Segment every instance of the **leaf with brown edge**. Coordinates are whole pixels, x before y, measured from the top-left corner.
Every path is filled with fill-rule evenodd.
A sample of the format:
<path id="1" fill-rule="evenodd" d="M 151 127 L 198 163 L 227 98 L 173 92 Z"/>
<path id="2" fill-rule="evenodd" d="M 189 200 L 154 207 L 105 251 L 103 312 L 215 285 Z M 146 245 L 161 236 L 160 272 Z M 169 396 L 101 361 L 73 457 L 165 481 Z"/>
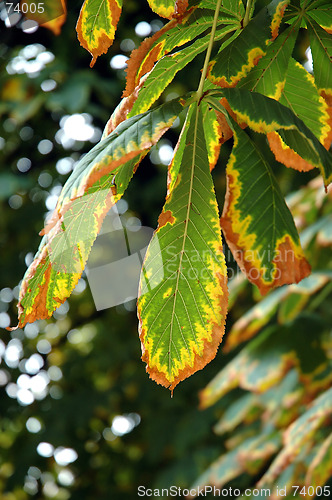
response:
<path id="1" fill-rule="evenodd" d="M 176 52 L 167 55 L 158 61 L 148 75 L 128 116 L 135 116 L 136 114 L 144 112 L 150 108 L 174 78 L 177 73 L 184 68 L 196 57 L 207 49 L 210 39 L 210 33 L 197 39 L 190 45 Z M 230 33 L 234 31 L 234 26 L 227 25 L 219 28 L 215 36 L 215 41 L 221 40 L 226 37 Z M 224 42 L 226 45 L 232 37 Z"/>
<path id="2" fill-rule="evenodd" d="M 142 77 L 153 68 L 154 64 L 164 56 L 172 51 L 177 47 L 181 46 L 196 38 L 212 26 L 213 18 L 213 12 L 205 9 L 199 9 L 195 6 L 190 8 L 184 14 L 173 19 L 164 26 L 150 38 L 146 38 L 137 49 L 133 50 L 127 64 L 127 77 L 126 88 L 123 95 L 128 96 L 139 83 Z M 219 24 L 222 24 L 222 18 Z"/>
<path id="3" fill-rule="evenodd" d="M 284 142 L 280 136 L 277 132 L 271 132 L 267 134 L 267 137 L 270 148 L 274 155 L 277 161 L 284 164 L 286 167 L 295 169 L 302 172 L 306 172 L 311 170 L 316 167 L 312 164 L 305 160 L 298 154 L 288 146 Z"/>
<path id="4" fill-rule="evenodd" d="M 94 66 L 98 56 L 107 52 L 113 42 L 118 22 L 121 14 L 122 6 L 122 0 L 85 0 L 80 13 L 76 28 L 78 39 L 80 43 L 92 56 L 90 67 Z"/>
<path id="5" fill-rule="evenodd" d="M 291 214 L 285 202 L 277 182 L 270 167 L 248 136 L 238 125 L 233 122 L 234 138 L 234 146 L 226 169 L 227 181 L 227 189 L 225 203 L 220 223 L 227 242 L 239 266 L 251 282 L 257 285 L 262 294 L 267 293 L 271 288 L 288 283 L 298 282 L 310 273 L 310 267 L 304 256 L 299 240 L 298 234 Z"/>
<path id="6" fill-rule="evenodd" d="M 203 116 L 203 121 L 206 144 L 208 152 L 210 167 L 211 171 L 214 168 L 219 156 L 220 147 L 233 136 L 233 131 L 229 125 L 228 121 L 225 116 L 227 111 L 236 122 L 236 116 L 231 109 L 226 99 L 222 98 L 220 101 L 220 110 L 214 109 L 215 115 L 212 114 L 212 108 L 209 112 L 209 105 L 206 109 L 204 106 L 206 104 L 204 100 L 202 102 Z M 242 128 L 246 128 L 247 124 L 243 122 L 237 123 Z"/>
<path id="7" fill-rule="evenodd" d="M 162 17 L 169 19 L 175 16 L 183 14 L 186 10 L 188 6 L 188 0 L 148 0 L 149 5 L 152 10 L 157 14 Z"/>
<path id="8" fill-rule="evenodd" d="M 209 159 L 210 167 L 211 171 L 213 169 L 217 160 L 218 159 L 221 145 L 233 136 L 233 132 L 226 118 L 227 112 L 236 120 L 236 116 L 231 109 L 226 99 L 222 98 L 220 101 L 220 110 L 214 109 L 203 100 L 201 104 L 203 112 L 203 121 L 205 136 Z M 204 92 L 215 88 L 209 80 L 206 80 L 204 87 Z M 243 128 L 247 126 L 244 122 L 238 124 Z"/>
<path id="9" fill-rule="evenodd" d="M 130 112 L 137 98 L 138 94 L 144 83 L 148 74 L 146 74 L 141 79 L 140 83 L 128 97 L 124 97 L 120 102 L 113 112 L 106 125 L 103 132 L 102 138 L 104 138 L 115 130 L 117 126 L 125 120 Z"/>
<path id="10" fill-rule="evenodd" d="M 238 87 L 261 93 L 274 99 L 279 100 L 286 81 L 286 75 L 294 46 L 298 33 L 298 27 L 295 25 L 289 27 L 271 44 L 267 47 L 266 55 L 262 57 L 254 68 L 253 67 L 247 76 L 239 82 Z"/>
<path id="11" fill-rule="evenodd" d="M 37 3 L 36 1 L 32 0 L 22 0 L 19 4 L 26 4 L 25 8 L 20 10 L 24 13 L 26 10 L 25 18 L 36 21 L 39 25 L 52 31 L 55 35 L 59 35 L 61 31 L 62 26 L 66 19 L 67 13 L 66 4 L 66 0 L 45 0 L 41 3 Z"/>
<path id="12" fill-rule="evenodd" d="M 227 115 L 226 110 L 236 122 L 236 116 L 231 109 L 226 99 L 222 98 L 220 101 L 220 108 L 222 112 L 212 108 L 203 100 L 201 104 L 205 137 L 209 160 L 210 170 L 214 168 L 219 157 L 220 149 L 221 145 L 233 136 L 233 131 L 229 125 L 225 115 Z M 214 86 L 207 79 L 204 87 L 204 91 L 211 90 Z M 241 128 L 245 128 L 247 126 L 245 122 L 240 122 L 239 124 Z"/>
<path id="13" fill-rule="evenodd" d="M 127 63 L 127 70 L 126 87 L 123 93 L 123 97 L 129 97 L 139 83 L 141 78 L 152 69 L 154 64 L 158 59 L 160 57 L 163 44 L 162 41 L 156 42 L 169 30 L 170 30 L 180 22 L 174 18 L 151 37 L 145 39 L 138 48 L 133 50 Z"/>
<path id="14" fill-rule="evenodd" d="M 175 49 L 193 40 L 207 30 L 211 28 L 213 20 L 213 11 L 192 7 L 182 15 L 172 20 L 151 37 L 144 40 L 138 49 L 133 50 L 127 64 L 127 77 L 126 88 L 123 95 L 128 96 L 140 82 L 141 79 L 146 73 L 151 71 L 157 61 Z M 225 19 L 221 18 L 218 25 L 223 23 Z M 237 22 L 234 18 L 231 24 Z"/>
<path id="15" fill-rule="evenodd" d="M 23 327 L 28 322 L 49 317 L 57 307 L 69 297 L 83 270 L 93 243 L 101 227 L 103 220 L 111 206 L 119 200 L 125 191 L 136 168 L 141 159 L 171 125 L 186 104 L 185 99 L 177 99 L 165 104 L 148 113 L 126 120 L 82 158 L 63 188 L 53 215 L 42 232 L 44 236 L 37 255 L 25 274 L 19 295 L 19 327 Z"/>
<path id="16" fill-rule="evenodd" d="M 329 131 L 323 143 L 324 146 L 328 151 L 332 144 L 332 95 L 330 96 L 329 96 L 323 92 L 321 92 L 321 95 L 325 101 L 328 107 L 327 112 L 329 116 L 328 124 L 329 128 Z"/>
<path id="17" fill-rule="evenodd" d="M 256 65 L 261 57 L 266 55 L 267 46 L 277 35 L 283 12 L 289 0 L 273 0 L 268 6 L 263 8 L 249 23 L 241 32 L 237 38 L 223 50 L 219 51 L 216 57 L 209 63 L 208 76 L 212 83 L 221 87 L 235 87 L 239 81 L 246 76 L 251 69 Z"/>
<path id="18" fill-rule="evenodd" d="M 322 97 L 318 93 L 313 76 L 305 70 L 305 68 L 293 59 L 291 58 L 286 76 L 286 82 L 281 94 L 279 102 L 292 110 L 294 114 L 304 122 L 307 127 L 311 130 L 326 149 L 329 149 L 332 137 L 332 130 L 331 109 Z M 270 147 L 277 160 L 286 166 L 301 171 L 308 171 L 312 169 L 313 165 L 304 159 L 284 142 L 278 133 L 274 132 L 269 132 L 267 136 Z"/>
<path id="19" fill-rule="evenodd" d="M 220 148 L 223 141 L 223 129 L 216 111 L 214 109 L 210 109 L 208 105 L 204 102 L 202 102 L 201 107 L 202 110 L 203 124 L 206 144 L 208 155 L 210 170 L 214 168 L 219 158 Z M 224 125 L 227 126 L 227 123 Z"/>
<path id="20" fill-rule="evenodd" d="M 217 206 L 205 143 L 201 112 L 195 103 L 190 108 L 169 169 L 167 198 L 155 233 L 148 248 L 143 265 L 139 292 L 138 309 L 140 337 L 142 348 L 142 359 L 147 365 L 146 369 L 152 379 L 173 391 L 178 383 L 202 368 L 214 358 L 223 336 L 227 306 L 227 272 L 223 253 Z"/>
<path id="21" fill-rule="evenodd" d="M 246 122 L 249 127 L 256 132 L 263 133 L 278 132 L 284 142 L 299 155 L 314 166 L 320 169 L 326 188 L 332 180 L 332 155 L 327 151 L 315 135 L 303 121 L 297 117 L 295 113 L 288 107 L 275 100 L 258 93 L 236 88 L 230 89 L 225 88 L 221 92 L 216 91 L 212 94 L 217 97 L 226 97 L 231 109 L 237 114 L 237 119 Z M 211 97 L 207 96 L 208 101 L 212 104 Z"/>

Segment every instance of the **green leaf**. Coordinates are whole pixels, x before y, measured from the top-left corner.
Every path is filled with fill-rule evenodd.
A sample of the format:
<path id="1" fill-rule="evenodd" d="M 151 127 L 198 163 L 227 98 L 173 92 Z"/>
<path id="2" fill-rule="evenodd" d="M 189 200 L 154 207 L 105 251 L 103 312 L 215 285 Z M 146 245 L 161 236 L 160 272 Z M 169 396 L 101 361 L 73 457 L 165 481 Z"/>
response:
<path id="1" fill-rule="evenodd" d="M 223 0 L 222 4 L 219 11 L 223 18 L 227 16 L 232 17 L 236 17 L 240 20 L 244 18 L 245 11 L 242 0 Z M 202 0 L 198 3 L 200 8 L 206 8 L 210 9 L 214 11 L 216 6 L 215 0 Z"/>
<path id="2" fill-rule="evenodd" d="M 288 425 L 297 418 L 303 411 L 303 398 L 305 397 L 306 389 L 304 385 L 300 380 L 299 374 L 295 368 L 292 368 L 279 382 L 267 391 L 259 395 L 258 399 L 264 409 L 262 417 L 265 422 L 268 422 L 273 425 L 278 429 L 283 428 Z M 292 403 L 290 406 L 289 399 L 291 398 Z"/>
<path id="3" fill-rule="evenodd" d="M 243 19 L 245 13 L 245 9 L 242 0 L 223 0 L 222 3 L 220 10 L 220 14 L 234 16 L 241 20 Z M 210 3 L 215 4 L 214 0 Z"/>
<path id="4" fill-rule="evenodd" d="M 321 241 L 323 245 L 329 246 L 332 242 L 331 240 L 332 228 L 332 213 L 322 217 L 316 222 L 312 224 L 302 231 L 301 236 L 301 241 L 303 246 L 307 247 L 314 237 L 317 237 L 318 241 Z"/>
<path id="5" fill-rule="evenodd" d="M 228 283 L 229 295 L 229 299 L 228 310 L 230 311 L 234 306 L 237 302 L 239 297 L 243 294 L 247 287 L 248 283 L 243 273 L 235 273 L 235 276 L 230 279 Z M 226 343 L 223 347 L 225 348 Z"/>
<path id="6" fill-rule="evenodd" d="M 273 0 L 268 6 L 263 8 L 249 23 L 241 32 L 237 38 L 223 50 L 219 51 L 215 59 L 210 62 L 209 66 L 208 77 L 213 83 L 222 87 L 233 87 L 243 78 L 247 75 L 261 57 L 266 55 L 266 50 L 267 46 L 277 35 L 283 12 L 289 0 Z"/>
<path id="7" fill-rule="evenodd" d="M 168 23 L 160 30 L 151 37 L 143 41 L 139 48 L 133 51 L 127 63 L 127 77 L 126 88 L 124 92 L 124 96 L 129 96 L 141 81 L 142 77 L 152 69 L 155 63 L 168 53 L 181 46 L 193 40 L 207 30 L 211 28 L 213 20 L 213 12 L 202 9 L 198 9 L 194 7 L 189 10 L 184 16 L 177 17 Z"/>
<path id="8" fill-rule="evenodd" d="M 305 8 L 306 14 L 322 27 L 326 31 L 330 34 L 332 34 L 332 8 L 330 0 L 315 0 L 311 1 L 305 0 L 301 0 L 301 6 Z"/>
<path id="9" fill-rule="evenodd" d="M 182 69 L 198 55 L 205 51 L 208 46 L 210 38 L 210 33 L 197 40 L 187 47 L 179 51 L 166 56 L 159 60 L 148 75 L 141 89 L 129 115 L 130 116 L 143 112 L 150 108 L 152 104 L 156 101 L 178 72 Z M 215 37 L 215 41 L 221 40 L 228 34 L 237 29 L 233 26 L 226 26 L 217 30 Z"/>
<path id="10" fill-rule="evenodd" d="M 92 60 L 89 67 L 93 67 L 97 59 L 101 54 L 106 53 L 113 42 L 118 22 L 121 14 L 122 6 L 122 0 L 85 0 L 80 13 L 76 28 L 77 33 L 80 44 L 92 55 Z"/>
<path id="11" fill-rule="evenodd" d="M 291 26 L 283 32 L 268 48 L 265 55 L 259 60 L 257 65 L 250 72 L 247 77 L 239 82 L 238 88 L 245 88 L 265 95 L 274 99 L 279 100 L 286 81 L 286 74 L 294 46 L 298 30 Z"/>
<path id="12" fill-rule="evenodd" d="M 196 7 L 190 8 L 183 16 L 177 16 L 151 37 L 143 41 L 139 48 L 133 51 L 127 63 L 127 77 L 126 88 L 123 95 L 128 97 L 140 83 L 143 76 L 151 71 L 155 63 L 159 61 L 176 48 L 186 44 L 211 29 L 213 21 L 215 6 L 213 10 L 201 9 Z M 218 29 L 223 28 L 225 24 L 233 27 L 233 31 L 240 28 L 240 20 L 236 18 L 221 14 L 218 19 Z M 208 42 L 209 35 L 205 37 Z M 192 60 L 189 59 L 186 64 Z M 219 36 L 216 40 L 220 40 Z"/>
<path id="13" fill-rule="evenodd" d="M 228 162 L 226 171 L 227 179 L 227 190 L 224 208 L 220 223 L 227 242 L 239 266 L 251 282 L 257 285 L 263 295 L 273 287 L 300 281 L 310 273 L 310 267 L 303 254 L 298 235 L 293 218 L 286 204 L 276 179 L 269 165 L 245 132 L 233 121 L 234 139 L 234 146 Z"/>
<path id="14" fill-rule="evenodd" d="M 196 105 L 192 105 L 178 143 L 169 172 L 168 192 L 165 205 L 159 219 L 159 224 L 147 251 L 142 270 L 138 304 L 138 313 L 140 321 L 140 337 L 142 345 L 143 359 L 147 364 L 147 370 L 153 380 L 173 390 L 178 383 L 206 365 L 215 355 L 223 335 L 227 305 L 226 267 L 222 247 L 218 211 L 207 155 L 201 113 Z"/>
<path id="15" fill-rule="evenodd" d="M 208 155 L 210 170 L 214 168 L 218 160 L 223 136 L 222 129 L 219 122 L 217 118 L 216 111 L 210 108 L 203 100 L 201 104 L 203 122 L 205 139 Z"/>
<path id="16" fill-rule="evenodd" d="M 291 109 L 296 116 L 301 119 L 304 123 L 324 146 L 328 148 L 331 140 L 330 136 L 331 130 L 330 117 L 328 111 L 328 107 L 324 99 L 319 95 L 312 76 L 305 69 L 305 68 L 293 59 L 291 58 L 286 77 L 286 82 L 280 98 L 279 102 Z M 311 169 L 312 165 L 307 162 L 296 153 L 284 144 L 279 134 L 273 132 L 268 134 L 268 139 L 271 149 L 275 155 L 277 160 L 283 163 L 287 166 L 302 171 Z"/>
<path id="17" fill-rule="evenodd" d="M 226 97 L 231 108 L 236 114 L 239 121 L 243 121 L 249 125 L 254 131 L 261 133 L 278 132 L 281 137 L 286 144 L 303 158 L 314 166 L 320 169 L 326 186 L 332 181 L 332 155 L 327 151 L 308 127 L 288 108 L 276 101 L 258 93 L 248 91 L 244 89 L 224 89 L 219 95 Z M 212 94 L 218 96 L 217 91 Z"/>
<path id="18" fill-rule="evenodd" d="M 57 307 L 69 297 L 83 270 L 93 243 L 101 227 L 102 222 L 109 209 L 121 198 L 139 162 L 152 145 L 156 143 L 166 130 L 170 127 L 185 104 L 185 99 L 177 99 L 161 106 L 152 111 L 125 121 L 118 126 L 116 130 L 94 147 L 78 164 L 63 188 L 52 218 L 43 231 L 44 236 L 38 252 L 26 273 L 20 290 L 19 307 L 19 327 L 36 320 L 49 317 Z"/>
<path id="19" fill-rule="evenodd" d="M 323 91 L 327 95 L 332 96 L 332 37 L 314 21 L 311 19 L 307 24 L 309 34 L 311 51 L 312 51 L 314 75 L 317 88 L 321 95 Z"/>

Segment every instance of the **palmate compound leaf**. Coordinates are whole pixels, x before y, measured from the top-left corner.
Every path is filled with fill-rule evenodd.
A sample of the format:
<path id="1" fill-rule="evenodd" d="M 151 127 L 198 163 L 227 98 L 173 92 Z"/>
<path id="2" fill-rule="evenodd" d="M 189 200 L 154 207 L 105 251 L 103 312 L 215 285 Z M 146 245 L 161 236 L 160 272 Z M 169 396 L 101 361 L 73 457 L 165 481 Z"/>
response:
<path id="1" fill-rule="evenodd" d="M 151 378 L 172 391 L 177 384 L 204 366 L 213 359 L 223 336 L 227 304 L 226 268 L 221 239 L 218 210 L 209 165 L 202 122 L 201 110 L 194 104 L 190 109 L 177 146 L 169 172 L 168 192 L 165 205 L 159 219 L 159 224 L 148 248 L 142 270 L 138 303 L 138 313 L 140 321 L 140 337 L 142 345 L 142 358 L 147 364 L 147 370 Z M 163 281 L 159 280 L 163 272 Z M 163 263 L 162 269 L 160 265 L 161 259 Z"/>
<path id="2" fill-rule="evenodd" d="M 267 293 L 271 288 L 288 283 L 298 282 L 310 273 L 310 267 L 303 254 L 298 235 L 293 218 L 287 206 L 271 168 L 247 134 L 233 121 L 232 126 L 234 133 L 234 145 L 226 168 L 227 182 L 227 189 L 224 207 L 220 222 L 226 240 L 239 266 L 251 282 L 256 284 L 262 294 Z"/>
<path id="3" fill-rule="evenodd" d="M 185 99 L 180 98 L 160 106 L 154 110 L 127 120 L 119 125 L 114 132 L 105 138 L 80 160 L 74 171 L 67 181 L 61 193 L 52 218 L 43 231 L 44 236 L 36 256 L 26 273 L 21 286 L 19 301 L 19 327 L 23 327 L 26 323 L 49 317 L 57 307 L 69 297 L 82 273 L 94 241 L 101 227 L 104 218 L 109 210 L 122 196 L 140 160 L 171 125 L 186 104 Z"/>
<path id="4" fill-rule="evenodd" d="M 277 35 L 279 27 L 283 14 L 289 0 L 273 0 L 268 6 L 263 8 L 249 23 L 241 32 L 235 40 L 223 50 L 219 51 L 216 57 L 209 63 L 208 77 L 213 83 L 222 87 L 234 87 L 253 68 L 260 58 L 266 54 L 267 46 Z"/>
<path id="5" fill-rule="evenodd" d="M 97 59 L 101 54 L 106 53 L 113 42 L 118 22 L 121 14 L 122 6 L 122 0 L 85 0 L 80 13 L 76 28 L 79 42 L 93 57 L 89 67 L 93 67 Z"/>

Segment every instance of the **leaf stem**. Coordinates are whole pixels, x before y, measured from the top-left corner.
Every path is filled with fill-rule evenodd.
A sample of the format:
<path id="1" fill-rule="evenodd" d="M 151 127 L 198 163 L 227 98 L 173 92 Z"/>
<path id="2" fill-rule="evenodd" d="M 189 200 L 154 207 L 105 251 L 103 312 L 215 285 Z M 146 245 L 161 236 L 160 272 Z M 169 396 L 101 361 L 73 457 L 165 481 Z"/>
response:
<path id="1" fill-rule="evenodd" d="M 203 95 L 204 84 L 206 77 L 212 49 L 218 20 L 220 8 L 222 0 L 217 0 L 217 3 L 214 16 L 210 37 L 209 44 L 207 48 L 204 64 L 196 96 L 197 96 L 197 102 L 201 102 L 200 101 Z"/>
<path id="2" fill-rule="evenodd" d="M 252 7 L 253 1 L 254 0 L 247 0 L 246 10 L 245 15 L 243 21 L 243 27 L 245 27 L 247 26 L 249 22 L 250 12 Z"/>

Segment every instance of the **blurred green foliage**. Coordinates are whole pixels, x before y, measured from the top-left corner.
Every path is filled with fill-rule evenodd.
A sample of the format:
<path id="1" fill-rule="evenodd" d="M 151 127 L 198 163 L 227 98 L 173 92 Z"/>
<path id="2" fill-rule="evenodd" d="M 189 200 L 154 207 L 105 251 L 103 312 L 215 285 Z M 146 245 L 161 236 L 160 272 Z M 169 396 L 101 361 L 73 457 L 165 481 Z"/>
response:
<path id="1" fill-rule="evenodd" d="M 0 368 L 1 399 L 0 406 L 0 495 L 4 500 L 47 499 L 136 499 L 138 486 L 167 488 L 172 485 L 186 488 L 193 484 L 213 484 L 237 487 L 252 487 L 260 480 L 264 484 L 275 484 L 273 457 L 287 467 L 277 485 L 309 481 L 322 485 L 331 469 L 328 413 L 332 406 L 328 389 L 331 384 L 331 238 L 332 231 L 330 195 L 325 198 L 320 178 L 303 188 L 316 174 L 299 174 L 274 163 L 277 176 L 284 192 L 294 191 L 289 203 L 302 235 L 302 241 L 315 274 L 304 283 L 275 291 L 262 300 L 256 290 L 239 275 L 230 285 L 232 307 L 229 313 L 225 345 L 211 364 L 177 388 L 172 400 L 167 392 L 149 380 L 141 363 L 136 314 L 122 305 L 97 313 L 84 276 L 74 294 L 49 321 L 40 321 L 12 333 L 1 329 L 0 352 L 2 362 Z M 41 28 L 31 33 L 23 33 L 19 23 L 10 29 L 0 20 L 1 89 L 0 116 L 0 237 L 1 259 L 0 290 L 0 324 L 2 328 L 15 323 L 18 283 L 39 244 L 38 231 L 75 162 L 97 141 L 105 123 L 119 101 L 124 82 L 124 71 L 110 68 L 111 57 L 142 41 L 133 31 L 139 21 L 148 21 L 153 28 L 161 24 L 142 3 L 129 0 L 120 22 L 116 40 L 109 54 L 99 58 L 93 70 L 88 69 L 90 57 L 77 43 L 75 28 L 81 2 L 73 2 L 59 38 Z M 138 216 L 144 225 L 155 227 L 165 193 L 166 168 L 155 150 L 142 164 L 127 192 L 128 214 Z M 64 135 L 65 116 L 84 113 L 87 124 L 94 127 L 94 135 L 87 141 L 71 139 Z M 226 143 L 214 175 L 219 200 L 225 188 L 224 169 L 229 151 Z M 167 92 L 182 93 L 187 89 L 188 78 L 181 73 Z M 167 133 L 164 144 L 174 145 L 179 127 Z M 328 407 L 315 419 L 312 414 L 325 396 Z M 300 41 L 296 49 L 302 59 L 306 44 Z M 198 409 L 198 394 L 206 386 L 200 401 L 207 409 Z M 199 73 L 199 59 L 192 67 L 193 74 Z M 312 432 L 307 433 L 307 417 L 313 423 Z M 228 261 L 230 270 L 236 270 L 234 262 Z"/>

